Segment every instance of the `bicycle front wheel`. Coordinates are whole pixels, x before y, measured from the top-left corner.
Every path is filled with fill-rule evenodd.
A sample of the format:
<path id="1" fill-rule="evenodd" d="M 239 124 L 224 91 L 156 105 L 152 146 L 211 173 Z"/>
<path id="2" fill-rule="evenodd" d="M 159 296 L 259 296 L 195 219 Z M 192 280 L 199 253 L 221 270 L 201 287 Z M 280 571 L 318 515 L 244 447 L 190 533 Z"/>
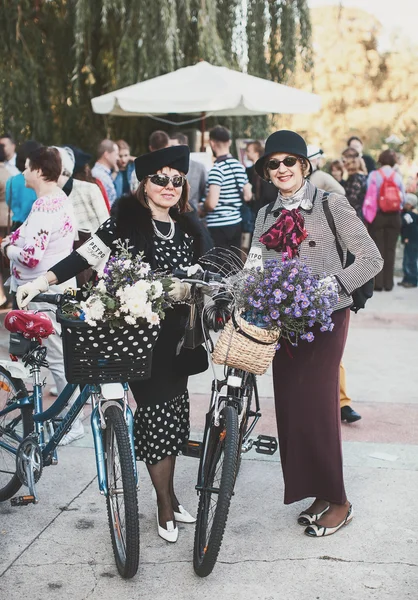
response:
<path id="1" fill-rule="evenodd" d="M 238 440 L 239 436 L 237 411 L 232 407 L 227 405 L 221 412 L 219 427 L 215 427 L 213 420 L 210 428 L 206 455 L 203 467 L 203 488 L 200 492 L 194 543 L 194 571 L 201 577 L 205 577 L 211 573 L 216 563 L 222 542 L 234 488 L 238 451 Z"/>
<path id="2" fill-rule="evenodd" d="M 105 412 L 106 428 L 103 432 L 105 453 L 105 462 L 108 488 L 107 505 L 108 518 L 114 554 L 118 571 L 123 578 L 132 578 L 138 571 L 140 542 L 139 535 L 139 524 L 138 503 L 134 464 L 128 430 L 122 411 L 117 406 L 110 406 Z"/>
<path id="3" fill-rule="evenodd" d="M 7 413 L 0 417 L 0 502 L 5 501 L 13 497 L 17 492 L 21 488 L 22 484 L 16 473 L 16 451 L 21 441 L 33 431 L 34 426 L 31 406 L 21 406 Z M 0 366 L 0 412 L 5 410 L 18 397 L 24 397 L 28 395 L 26 388 L 22 380 L 13 378 L 7 370 Z"/>

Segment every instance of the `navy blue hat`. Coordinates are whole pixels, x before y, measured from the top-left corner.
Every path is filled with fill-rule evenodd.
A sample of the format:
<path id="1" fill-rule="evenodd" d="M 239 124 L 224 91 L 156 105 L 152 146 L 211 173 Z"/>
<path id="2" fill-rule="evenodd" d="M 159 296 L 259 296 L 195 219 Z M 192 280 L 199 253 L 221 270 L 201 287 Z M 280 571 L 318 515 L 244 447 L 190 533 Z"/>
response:
<path id="1" fill-rule="evenodd" d="M 161 149 L 142 155 L 135 159 L 135 167 L 136 175 L 139 181 L 142 181 L 146 176 L 154 174 L 158 171 L 165 167 L 169 167 L 177 170 L 186 175 L 189 169 L 190 151 L 188 145 L 179 145 Z"/>
<path id="2" fill-rule="evenodd" d="M 307 146 L 305 140 L 300 135 L 293 131 L 287 130 L 279 130 L 269 136 L 266 142 L 264 155 L 257 160 L 255 164 L 255 170 L 261 178 L 266 179 L 264 171 L 264 166 L 266 161 L 271 154 L 278 153 L 287 153 L 304 158 L 310 166 L 310 170 L 312 173 L 312 167 L 307 154 Z"/>
<path id="3" fill-rule="evenodd" d="M 83 170 L 84 166 L 91 160 L 92 157 L 93 156 L 72 145 L 67 145 L 73 151 L 75 160 L 74 169 L 74 173 L 76 173 Z"/>

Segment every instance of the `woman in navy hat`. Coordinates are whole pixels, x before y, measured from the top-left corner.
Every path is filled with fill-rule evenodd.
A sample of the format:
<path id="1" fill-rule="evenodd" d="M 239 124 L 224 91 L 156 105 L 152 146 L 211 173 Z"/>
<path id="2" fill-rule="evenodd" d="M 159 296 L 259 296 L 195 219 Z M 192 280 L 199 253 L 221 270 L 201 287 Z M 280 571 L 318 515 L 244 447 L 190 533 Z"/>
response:
<path id="1" fill-rule="evenodd" d="M 188 187 L 186 176 L 189 166 L 189 149 L 186 145 L 162 149 L 139 157 L 135 161 L 136 174 L 140 184 L 135 194 L 121 197 L 112 208 L 112 215 L 86 243 L 50 270 L 45 276 L 19 288 L 18 303 L 22 308 L 38 293 L 46 291 L 52 283 L 65 281 L 88 267 L 98 267 L 97 247 L 108 254 L 115 250 L 114 240 L 127 238 L 135 253 L 143 251 L 145 260 L 154 268 L 170 271 L 180 266 L 186 267 L 195 264 L 211 247 L 211 241 L 195 213 L 190 211 L 188 203 Z M 180 303 L 166 313 L 158 340 L 153 352 L 152 373 L 150 379 L 130 383 L 130 387 L 137 404 L 135 419 L 135 450 L 137 460 L 145 460 L 157 495 L 158 534 L 169 542 L 176 542 L 178 535 L 177 522 L 192 523 L 196 520 L 182 507 L 175 493 L 173 481 L 176 458 L 189 436 L 189 405 L 186 375 L 179 373 L 175 361 L 177 346 L 183 335 L 189 307 L 181 302 L 188 297 L 189 286 L 176 280 L 170 295 Z"/>
<path id="2" fill-rule="evenodd" d="M 301 342 L 295 347 L 283 342 L 273 361 L 273 376 L 277 422 L 282 466 L 285 485 L 284 502 L 288 504 L 310 498 L 316 498 L 298 517 L 299 524 L 304 525 L 306 535 L 320 537 L 332 534 L 351 521 L 354 512 L 346 497 L 343 476 L 339 403 L 339 366 L 343 353 L 348 327 L 352 292 L 376 275 L 382 268 L 382 257 L 363 224 L 344 196 L 318 189 L 307 179 L 311 168 L 304 139 L 294 131 L 280 130 L 268 137 L 264 155 L 254 164 L 257 173 L 277 188 L 277 200 L 259 211 L 248 262 L 252 266 L 261 266 L 266 259 L 281 258 L 285 244 L 292 244 L 291 253 L 313 269 L 314 274 L 324 276 L 324 284 L 335 286 L 339 294 L 339 301 L 333 314 L 333 332 L 320 333 L 318 323 L 314 328 L 315 337 L 312 343 Z M 302 242 L 284 240 L 282 235 L 281 220 L 291 217 L 306 233 Z M 354 263 L 344 269 L 337 249 L 336 240 L 326 213 L 335 223 L 336 234 L 343 252 L 344 264 L 348 249 L 355 257 Z"/>

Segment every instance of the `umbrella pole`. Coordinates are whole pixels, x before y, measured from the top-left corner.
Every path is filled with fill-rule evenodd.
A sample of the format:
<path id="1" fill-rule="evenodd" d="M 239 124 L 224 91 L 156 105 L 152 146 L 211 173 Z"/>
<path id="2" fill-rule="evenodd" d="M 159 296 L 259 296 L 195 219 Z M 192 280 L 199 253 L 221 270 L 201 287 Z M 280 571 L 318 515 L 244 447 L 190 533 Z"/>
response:
<path id="1" fill-rule="evenodd" d="M 206 112 L 202 112 L 201 117 L 201 146 L 200 150 L 201 152 L 205 152 L 204 137 L 206 129 Z"/>

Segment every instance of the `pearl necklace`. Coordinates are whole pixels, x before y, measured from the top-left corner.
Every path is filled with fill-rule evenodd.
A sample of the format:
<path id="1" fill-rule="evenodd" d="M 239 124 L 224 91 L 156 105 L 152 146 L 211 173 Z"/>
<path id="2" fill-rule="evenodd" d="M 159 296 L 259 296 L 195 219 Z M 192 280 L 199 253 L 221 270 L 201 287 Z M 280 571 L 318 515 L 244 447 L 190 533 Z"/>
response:
<path id="1" fill-rule="evenodd" d="M 164 240 L 170 240 L 174 237 L 175 229 L 175 225 L 170 215 L 168 215 L 170 226 L 169 232 L 165 235 L 166 234 L 161 233 L 155 224 L 154 220 L 152 220 L 152 223 L 154 231 L 157 237 Z"/>

